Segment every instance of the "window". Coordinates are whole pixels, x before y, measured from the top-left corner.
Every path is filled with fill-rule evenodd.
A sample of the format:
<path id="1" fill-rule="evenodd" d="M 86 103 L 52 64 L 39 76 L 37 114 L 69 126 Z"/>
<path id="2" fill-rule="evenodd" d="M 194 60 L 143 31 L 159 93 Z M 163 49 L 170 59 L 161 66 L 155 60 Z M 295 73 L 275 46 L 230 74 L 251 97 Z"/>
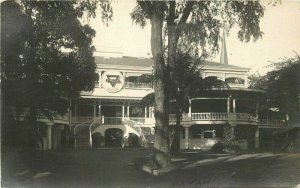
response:
<path id="1" fill-rule="evenodd" d="M 202 131 L 198 126 L 193 126 L 191 130 L 193 130 L 191 132 L 192 138 L 202 138 L 202 133 L 201 135 Z"/>
<path id="2" fill-rule="evenodd" d="M 208 130 L 203 132 L 204 138 L 215 138 L 215 130 Z"/>

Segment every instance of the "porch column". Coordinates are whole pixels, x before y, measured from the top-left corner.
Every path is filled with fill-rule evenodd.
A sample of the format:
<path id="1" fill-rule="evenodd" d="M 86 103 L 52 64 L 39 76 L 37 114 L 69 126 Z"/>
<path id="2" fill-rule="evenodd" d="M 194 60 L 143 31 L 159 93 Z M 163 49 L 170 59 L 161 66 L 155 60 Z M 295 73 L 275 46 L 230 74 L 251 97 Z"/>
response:
<path id="1" fill-rule="evenodd" d="M 236 113 L 236 99 L 233 99 L 233 113 Z"/>
<path id="2" fill-rule="evenodd" d="M 124 119 L 125 115 L 125 107 L 123 103 L 122 110 L 122 116 Z"/>
<path id="3" fill-rule="evenodd" d="M 258 118 L 259 114 L 258 116 L 259 110 L 259 103 L 256 103 L 256 109 L 255 113 L 256 117 L 256 121 L 258 122 Z"/>
<path id="4" fill-rule="evenodd" d="M 245 75 L 245 86 L 247 89 L 248 85 L 248 77 L 249 76 Z"/>
<path id="5" fill-rule="evenodd" d="M 101 110 L 101 105 L 98 105 L 98 110 L 99 108 L 98 115 L 99 119 L 101 117 L 102 119 Z M 102 120 L 101 119 L 100 124 L 102 124 Z"/>
<path id="6" fill-rule="evenodd" d="M 259 128 L 257 128 L 255 132 L 255 149 L 258 149 L 259 147 Z"/>
<path id="7" fill-rule="evenodd" d="M 189 108 L 188 117 L 191 118 L 192 110 L 191 105 L 192 101 L 193 100 L 189 99 Z"/>
<path id="8" fill-rule="evenodd" d="M 189 149 L 189 127 L 186 127 L 185 130 L 185 149 Z"/>
<path id="9" fill-rule="evenodd" d="M 230 107 L 231 97 L 227 98 L 227 112 L 230 113 Z"/>
<path id="10" fill-rule="evenodd" d="M 147 117 L 147 107 L 145 105 L 145 120 Z"/>
<path id="11" fill-rule="evenodd" d="M 151 107 L 148 107 L 148 118 L 151 118 Z"/>
<path id="12" fill-rule="evenodd" d="M 47 149 L 50 150 L 51 150 L 52 146 L 52 126 L 53 125 L 49 124 L 47 126 Z"/>
<path id="13" fill-rule="evenodd" d="M 94 101 L 93 108 L 93 118 L 96 119 L 96 101 Z"/>
<path id="14" fill-rule="evenodd" d="M 127 109 L 127 116 L 129 119 L 129 112 L 130 106 L 128 104 Z"/>

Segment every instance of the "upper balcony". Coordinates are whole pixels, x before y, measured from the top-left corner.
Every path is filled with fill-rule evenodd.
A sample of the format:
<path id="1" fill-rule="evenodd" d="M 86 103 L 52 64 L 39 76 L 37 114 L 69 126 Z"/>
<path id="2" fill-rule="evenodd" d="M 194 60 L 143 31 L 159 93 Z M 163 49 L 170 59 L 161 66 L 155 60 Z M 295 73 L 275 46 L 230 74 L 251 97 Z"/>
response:
<path id="1" fill-rule="evenodd" d="M 233 124 L 246 124 L 257 125 L 263 127 L 282 127 L 286 125 L 285 120 L 275 119 L 260 119 L 253 115 L 248 113 L 225 113 L 227 112 L 221 113 L 207 112 L 205 113 L 191 113 L 191 115 L 187 114 L 184 114 L 181 119 L 181 123 L 184 124 L 191 124 L 189 125 L 196 124 L 224 124 L 228 123 Z M 169 117 L 169 121 L 172 126 L 176 123 L 176 119 L 175 114 L 170 114 Z"/>
<path id="2" fill-rule="evenodd" d="M 57 113 L 53 112 L 47 116 L 39 111 L 37 111 L 37 113 L 36 118 L 38 122 L 49 124 L 69 124 L 69 114 L 67 113 L 63 115 L 61 115 Z M 26 110 L 18 114 L 16 113 L 15 109 L 12 108 L 11 113 L 15 120 L 22 121 L 23 121 L 29 116 L 29 112 Z"/>

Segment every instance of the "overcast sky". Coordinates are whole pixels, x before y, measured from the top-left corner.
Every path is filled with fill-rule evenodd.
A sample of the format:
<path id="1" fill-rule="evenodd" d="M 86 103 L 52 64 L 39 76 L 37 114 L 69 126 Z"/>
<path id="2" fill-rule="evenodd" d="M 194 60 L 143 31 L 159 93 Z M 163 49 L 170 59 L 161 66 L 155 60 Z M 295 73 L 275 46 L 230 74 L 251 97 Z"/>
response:
<path id="1" fill-rule="evenodd" d="M 300 0 L 288 0 L 286 1 L 282 1 L 280 5 L 275 6 L 267 5 L 266 1 L 262 3 L 265 5 L 265 13 L 264 17 L 261 21 L 261 28 L 264 33 L 263 37 L 255 42 L 243 43 L 237 39 L 237 29 L 232 29 L 226 40 L 229 64 L 252 68 L 251 72 L 262 71 L 262 67 L 267 65 L 271 62 L 275 62 L 284 57 L 293 57 L 296 51 L 300 55 Z M 99 18 L 93 19 L 90 22 L 91 26 L 97 31 L 94 41 L 97 50 L 112 50 L 118 50 L 122 52 L 127 56 L 147 57 L 148 52 L 151 54 L 150 45 L 150 23 L 143 29 L 133 23 L 129 14 L 133 9 L 136 4 L 136 0 L 114 0 L 114 4 L 113 8 L 114 12 L 113 22 L 107 27 L 103 24 Z M 212 60 L 219 61 L 219 55 L 216 55 Z"/>

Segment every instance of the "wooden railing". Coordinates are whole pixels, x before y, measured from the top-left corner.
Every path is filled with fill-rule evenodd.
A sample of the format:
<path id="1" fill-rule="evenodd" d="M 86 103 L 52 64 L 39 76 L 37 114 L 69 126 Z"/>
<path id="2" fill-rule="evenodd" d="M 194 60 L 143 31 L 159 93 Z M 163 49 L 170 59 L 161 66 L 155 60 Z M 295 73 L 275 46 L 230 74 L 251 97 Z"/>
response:
<path id="1" fill-rule="evenodd" d="M 141 123 L 145 123 L 145 118 L 141 117 L 130 117 L 130 120 Z"/>
<path id="2" fill-rule="evenodd" d="M 103 124 L 110 125 L 115 125 L 122 124 L 122 117 L 103 117 L 102 120 Z"/>
<path id="3" fill-rule="evenodd" d="M 192 117 L 191 115 L 193 121 L 199 121 L 206 120 L 210 121 L 219 120 L 228 120 L 228 114 L 226 113 L 192 113 Z"/>

